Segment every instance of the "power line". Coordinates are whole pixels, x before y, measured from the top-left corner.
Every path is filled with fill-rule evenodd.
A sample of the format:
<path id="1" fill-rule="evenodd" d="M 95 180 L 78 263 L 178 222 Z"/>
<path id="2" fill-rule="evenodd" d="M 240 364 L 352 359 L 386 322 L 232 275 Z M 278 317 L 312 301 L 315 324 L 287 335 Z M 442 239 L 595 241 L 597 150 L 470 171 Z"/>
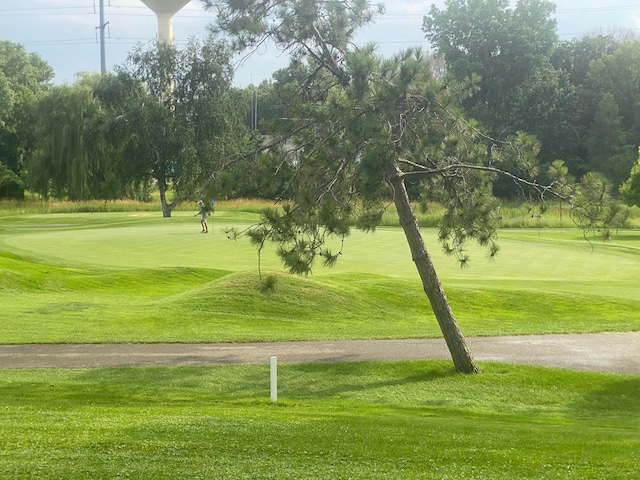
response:
<path id="1" fill-rule="evenodd" d="M 76 6 L 36 7 L 22 8 L 0 8 L 0 13 L 11 16 L 14 15 L 63 15 L 71 13 L 69 12 L 59 12 L 66 10 L 92 10 L 89 12 L 80 12 L 80 14 L 92 15 L 97 14 L 95 5 L 92 1 L 92 5 Z M 555 14 L 566 14 L 596 12 L 601 12 L 616 11 L 634 9 L 640 9 L 640 4 L 633 4 L 631 5 L 591 7 L 583 7 L 563 9 L 556 9 Z M 395 20 L 418 19 L 422 19 L 427 13 L 422 14 L 414 13 L 390 13 L 380 16 L 379 19 L 391 19 Z M 105 7 L 111 9 L 141 10 L 149 10 L 144 6 L 126 5 L 110 4 Z M 203 10 L 194 8 L 185 8 L 180 11 L 180 16 L 186 16 L 185 13 L 206 13 Z M 152 16 L 152 14 L 139 14 L 143 16 Z M 121 14 L 111 12 L 111 15 L 123 15 Z M 132 13 L 126 13 L 126 15 L 137 15 Z M 212 13 L 207 16 L 216 17 Z M 61 13 L 51 13 L 56 11 Z"/>
<path id="2" fill-rule="evenodd" d="M 49 40 L 33 41 L 27 42 L 23 42 L 23 45 L 28 46 L 38 46 L 61 45 L 67 45 L 72 44 L 79 45 L 93 43 L 97 43 L 95 38 L 80 38 L 76 39 L 71 39 Z"/>
<path id="3" fill-rule="evenodd" d="M 618 11 L 623 10 L 636 9 L 640 8 L 640 4 L 633 4 L 635 5 L 617 6 L 588 7 L 573 8 L 571 9 L 562 9 L 556 10 L 556 14 L 580 13 L 610 11 Z"/>
<path id="4" fill-rule="evenodd" d="M 19 8 L 0 8 L 0 13 L 9 12 L 47 12 L 52 10 L 56 11 L 61 10 L 88 9 L 94 9 L 94 6 L 59 6 L 57 7 L 41 7 Z"/>
<path id="5" fill-rule="evenodd" d="M 27 16 L 79 16 L 98 15 L 95 2 L 91 0 L 89 5 L 83 5 L 44 7 L 0 8 L 1 17 Z M 111 0 L 110 4 L 106 5 L 109 16 L 114 17 L 128 16 L 145 17 L 156 17 L 146 6 L 118 5 L 115 0 Z M 556 10 L 556 14 L 565 14 L 607 12 L 634 9 L 640 9 L 640 3 L 620 6 L 582 7 Z M 97 43 L 95 38 L 73 38 L 71 39 L 41 40 L 22 42 L 25 46 L 83 45 Z M 392 13 L 379 17 L 376 25 L 379 26 L 386 21 L 417 20 L 424 18 L 423 14 L 407 13 Z M 177 13 L 176 18 L 191 19 L 215 19 L 214 15 L 199 9 L 186 8 Z M 148 38 L 116 37 L 108 37 L 108 44 L 133 44 L 150 40 Z M 380 45 L 399 44 L 413 45 L 420 44 L 429 44 L 426 40 L 420 39 L 413 41 L 380 41 L 374 42 Z M 558 37 L 570 37 L 582 35 L 585 33 L 558 33 Z"/>
<path id="6" fill-rule="evenodd" d="M 48 16 L 46 17 L 53 16 L 92 16 L 96 13 L 85 12 L 71 13 L 67 12 L 63 13 L 48 13 L 42 12 L 44 13 L 20 13 L 14 14 L 10 13 L 8 14 L 2 14 L 3 17 L 37 17 Z"/>

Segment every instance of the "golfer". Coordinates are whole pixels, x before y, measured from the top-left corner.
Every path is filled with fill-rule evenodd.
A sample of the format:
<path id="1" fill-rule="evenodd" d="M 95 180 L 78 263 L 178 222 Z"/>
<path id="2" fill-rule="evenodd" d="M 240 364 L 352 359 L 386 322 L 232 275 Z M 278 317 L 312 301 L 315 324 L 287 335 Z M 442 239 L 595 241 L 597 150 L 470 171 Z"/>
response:
<path id="1" fill-rule="evenodd" d="M 207 220 L 209 212 L 207 207 L 205 203 L 201 200 L 197 201 L 199 208 L 199 212 L 194 215 L 195 216 L 201 215 L 201 223 L 202 229 L 201 233 L 208 233 L 208 225 Z"/>

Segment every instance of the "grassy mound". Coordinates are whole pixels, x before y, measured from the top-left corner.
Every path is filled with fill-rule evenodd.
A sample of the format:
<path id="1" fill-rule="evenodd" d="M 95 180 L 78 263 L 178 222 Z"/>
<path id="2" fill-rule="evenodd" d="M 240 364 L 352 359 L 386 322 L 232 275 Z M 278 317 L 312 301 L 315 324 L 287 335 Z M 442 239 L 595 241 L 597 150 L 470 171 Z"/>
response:
<path id="1" fill-rule="evenodd" d="M 436 337 L 440 333 L 427 301 L 419 285 L 413 280 L 368 274 L 349 274 L 302 278 L 280 273 L 267 274 L 271 283 L 268 289 L 255 272 L 238 272 L 199 268 L 170 268 L 115 270 L 92 270 L 56 266 L 4 253 L 0 257 L 0 290 L 5 297 L 0 343 L 188 342 L 255 341 Z M 450 301 L 466 335 L 481 335 L 621 331 L 637 329 L 640 300 L 533 289 L 471 288 L 461 286 L 448 288 Z"/>

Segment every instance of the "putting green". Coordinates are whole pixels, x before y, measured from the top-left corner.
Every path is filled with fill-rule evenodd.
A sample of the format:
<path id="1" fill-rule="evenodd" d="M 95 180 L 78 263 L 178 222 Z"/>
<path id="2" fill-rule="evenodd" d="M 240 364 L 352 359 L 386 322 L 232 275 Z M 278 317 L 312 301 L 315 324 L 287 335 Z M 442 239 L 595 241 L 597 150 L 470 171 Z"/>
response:
<path id="1" fill-rule="evenodd" d="M 162 219 L 152 214 L 70 214 L 31 216 L 26 223 L 0 235 L 0 244 L 5 250 L 54 264 L 80 268 L 128 269 L 133 268 L 199 267 L 233 271 L 257 270 L 258 258 L 255 250 L 246 239 L 228 240 L 222 229 L 228 227 L 247 227 L 249 223 L 229 222 L 224 214 L 218 214 L 208 235 L 200 234 L 200 223 L 190 214 L 179 212 L 173 219 Z M 640 231 L 626 231 L 606 243 L 596 237 L 585 241 L 580 230 L 509 230 L 500 232 L 501 251 L 496 259 L 489 259 L 483 249 L 472 245 L 468 249 L 472 259 L 469 268 L 460 268 L 455 259 L 444 255 L 438 243 L 435 229 L 426 229 L 423 233 L 442 281 L 460 286 L 550 290 L 589 293 L 627 298 L 640 298 Z M 345 242 L 342 255 L 336 267 L 330 270 L 317 265 L 313 273 L 317 276 L 361 272 L 413 279 L 417 277 L 403 233 L 400 228 L 381 228 L 371 235 L 355 231 Z M 262 271 L 283 269 L 275 254 L 275 247 L 267 246 L 261 257 Z M 334 250 L 340 247 L 336 241 Z"/>

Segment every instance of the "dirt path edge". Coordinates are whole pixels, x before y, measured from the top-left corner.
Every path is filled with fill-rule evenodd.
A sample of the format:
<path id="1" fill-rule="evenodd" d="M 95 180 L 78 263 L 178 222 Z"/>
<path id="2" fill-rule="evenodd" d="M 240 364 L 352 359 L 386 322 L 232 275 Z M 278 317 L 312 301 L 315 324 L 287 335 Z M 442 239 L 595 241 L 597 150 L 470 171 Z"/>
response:
<path id="1" fill-rule="evenodd" d="M 443 339 L 408 339 L 404 340 L 357 340 L 253 343 L 169 344 L 52 344 L 0 345 L 0 368 L 7 369 L 34 368 L 103 368 L 107 367 L 254 364 L 268 363 L 271 356 L 278 356 L 278 363 L 318 363 L 436 359 L 450 359 Z M 478 362 L 491 361 L 578 370 L 623 373 L 640 375 L 640 332 L 614 333 L 514 336 L 468 338 L 470 349 Z"/>

